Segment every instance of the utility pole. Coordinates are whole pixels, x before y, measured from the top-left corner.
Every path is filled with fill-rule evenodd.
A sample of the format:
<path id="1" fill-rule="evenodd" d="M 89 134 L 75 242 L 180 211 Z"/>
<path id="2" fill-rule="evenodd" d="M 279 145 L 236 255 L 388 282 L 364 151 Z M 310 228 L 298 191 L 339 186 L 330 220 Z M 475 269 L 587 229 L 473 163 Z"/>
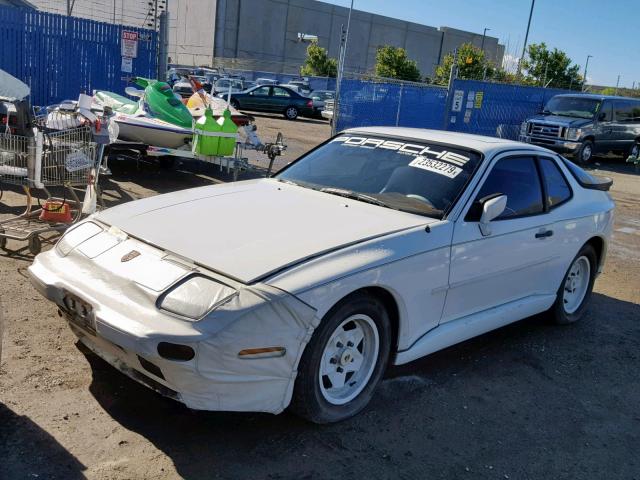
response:
<path id="1" fill-rule="evenodd" d="M 481 49 L 484 53 L 484 46 L 486 34 L 487 31 L 492 30 L 489 28 L 484 28 L 481 45 Z"/>
<path id="2" fill-rule="evenodd" d="M 615 89 L 615 95 L 619 94 L 618 93 L 618 91 L 620 80 L 621 75 L 618 75 L 617 80 L 616 86 Z"/>
<path id="3" fill-rule="evenodd" d="M 351 3 L 348 16 L 346 32 L 342 27 L 341 30 L 341 39 L 336 82 L 336 95 L 334 103 L 332 126 L 332 134 L 335 134 L 336 131 L 339 114 L 340 92 L 346 54 L 346 51 L 349 33 L 351 17 L 353 9 L 354 0 L 351 0 Z"/>
<path id="4" fill-rule="evenodd" d="M 587 78 L 587 71 L 588 67 L 589 59 L 594 57 L 591 55 L 587 55 L 584 72 L 583 78 L 583 82 L 582 91 L 586 90 L 585 89 Z"/>
<path id="5" fill-rule="evenodd" d="M 530 12 L 526 31 L 523 47 L 522 54 L 519 60 L 518 59 L 517 74 L 519 76 L 521 72 L 521 64 L 526 52 L 526 48 L 528 39 L 529 32 L 532 18 L 533 10 L 534 10 L 535 0 L 532 0 Z"/>
<path id="6" fill-rule="evenodd" d="M 117 23 L 116 22 L 116 0 L 113 0 L 113 24 Z"/>
<path id="7" fill-rule="evenodd" d="M 67 10 L 67 16 L 71 16 L 75 4 L 75 0 L 66 0 Z"/>

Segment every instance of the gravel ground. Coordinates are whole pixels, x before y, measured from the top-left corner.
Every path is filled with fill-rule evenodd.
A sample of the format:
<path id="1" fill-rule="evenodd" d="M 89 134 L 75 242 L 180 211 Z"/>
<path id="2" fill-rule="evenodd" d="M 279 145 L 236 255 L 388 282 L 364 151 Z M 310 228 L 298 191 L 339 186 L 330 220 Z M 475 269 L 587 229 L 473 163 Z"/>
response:
<path id="1" fill-rule="evenodd" d="M 391 368 L 369 407 L 354 419 L 332 426 L 311 425 L 286 412 L 281 415 L 193 412 L 142 387 L 76 345 L 73 334 L 55 314 L 55 308 L 37 294 L 24 274 L 31 260 L 30 256 L 0 254 L 0 291 L 6 326 L 0 373 L 0 479 L 45 478 L 131 479 L 135 478 L 314 479 L 357 477 L 400 479 L 444 478 L 449 479 L 640 479 L 640 463 L 637 452 L 640 441 L 640 223 L 640 176 L 619 161 L 600 159 L 597 169 L 614 178 L 613 196 L 617 203 L 616 225 L 605 273 L 597 280 L 589 314 L 578 325 L 551 327 L 543 316 L 535 316 L 402 367 Z M 112 162 L 113 175 L 104 182 L 105 200 L 111 204 L 183 188 L 230 180 L 208 165 L 186 163 L 169 170 L 127 162 Z M 305 120 L 292 122 L 260 116 L 257 120 L 262 137 L 269 139 L 282 129 L 290 148 L 277 163 L 278 168 L 330 135 L 325 122 Z M 0 217 L 17 212 L 22 196 L 10 189 L 0 203 Z M 265 168 L 264 160 L 255 163 Z"/>

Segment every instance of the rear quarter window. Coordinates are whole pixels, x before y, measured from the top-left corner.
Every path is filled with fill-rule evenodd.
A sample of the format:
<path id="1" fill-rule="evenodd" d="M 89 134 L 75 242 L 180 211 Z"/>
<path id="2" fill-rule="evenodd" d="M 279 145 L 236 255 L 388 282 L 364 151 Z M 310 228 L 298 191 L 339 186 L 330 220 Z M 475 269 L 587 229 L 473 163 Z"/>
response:
<path id="1" fill-rule="evenodd" d="M 571 198 L 572 194 L 571 189 L 562 173 L 554 160 L 547 158 L 540 158 L 540 164 L 546 189 L 547 203 L 550 208 L 556 207 L 564 203 Z"/>

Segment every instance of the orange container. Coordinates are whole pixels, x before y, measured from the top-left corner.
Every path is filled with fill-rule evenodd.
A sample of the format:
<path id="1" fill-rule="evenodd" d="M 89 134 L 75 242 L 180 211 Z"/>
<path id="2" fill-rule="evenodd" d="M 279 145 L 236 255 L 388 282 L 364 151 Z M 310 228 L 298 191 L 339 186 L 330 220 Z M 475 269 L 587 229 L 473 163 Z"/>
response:
<path id="1" fill-rule="evenodd" d="M 51 222 L 68 223 L 72 222 L 71 210 L 69 204 L 61 201 L 51 200 L 47 200 L 43 206 L 42 210 L 39 217 L 40 220 Z"/>

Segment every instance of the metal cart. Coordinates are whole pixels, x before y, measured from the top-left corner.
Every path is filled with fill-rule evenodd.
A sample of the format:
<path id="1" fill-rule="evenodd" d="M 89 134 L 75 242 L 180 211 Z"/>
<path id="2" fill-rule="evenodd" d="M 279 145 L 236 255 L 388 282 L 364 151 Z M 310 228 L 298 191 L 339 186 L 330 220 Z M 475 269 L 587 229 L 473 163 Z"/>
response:
<path id="1" fill-rule="evenodd" d="M 0 221 L 0 248 L 11 253 L 21 252 L 25 247 L 12 251 L 7 249 L 7 239 L 25 242 L 30 253 L 36 255 L 41 251 L 43 234 L 50 232 L 60 233 L 79 220 L 82 214 L 82 205 L 75 191 L 78 187 L 86 187 L 94 182 L 98 171 L 97 145 L 93 140 L 91 126 L 82 126 L 57 131 L 48 129 L 42 124 L 36 123 L 36 127 L 27 132 L 27 136 L 14 135 L 8 131 L 0 132 L 0 183 L 22 186 L 26 196 L 26 207 L 22 214 Z M 34 199 L 32 189 L 42 190 L 46 196 L 45 202 L 37 201 L 38 207 L 34 209 Z M 48 187 L 64 187 L 64 198 L 54 197 L 50 194 Z M 51 237 L 47 236 L 46 240 L 50 241 Z"/>

